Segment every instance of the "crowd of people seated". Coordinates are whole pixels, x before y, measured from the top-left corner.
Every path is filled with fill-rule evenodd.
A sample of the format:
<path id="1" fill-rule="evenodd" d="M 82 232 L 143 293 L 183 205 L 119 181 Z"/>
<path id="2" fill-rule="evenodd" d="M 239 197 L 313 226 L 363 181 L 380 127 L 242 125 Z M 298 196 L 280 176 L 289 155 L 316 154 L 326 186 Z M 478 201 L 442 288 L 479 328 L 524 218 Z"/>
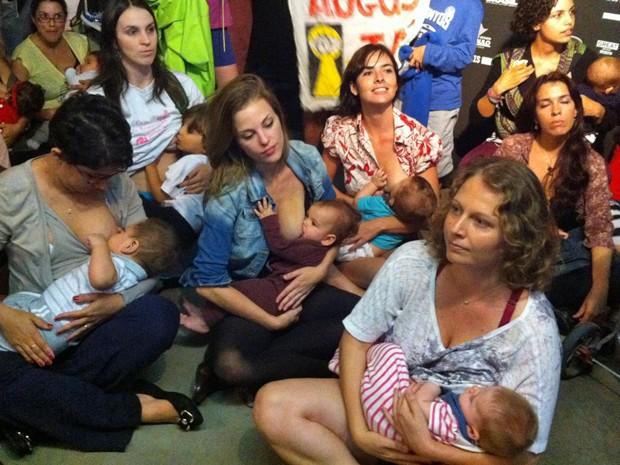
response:
<path id="1" fill-rule="evenodd" d="M 474 104 L 479 118 L 493 119 L 495 134 L 453 166 L 454 128 L 461 109 L 461 79 L 472 58 L 484 9 L 479 1 L 430 0 L 430 9 L 454 8 L 454 23 L 438 35 L 430 23 L 419 41 L 399 50 L 410 69 L 401 77 L 395 56 L 383 44 L 365 44 L 354 53 L 344 69 L 339 103 L 325 123 L 319 146 L 290 138 L 285 111 L 267 78 L 239 73 L 231 47 L 229 1 L 188 0 L 181 9 L 165 1 L 109 0 L 96 15 L 79 2 L 78 16 L 99 31 L 92 37 L 68 30 L 69 10 L 66 0 L 31 0 L 32 31 L 10 53 L 0 52 L 0 245 L 9 275 L 0 315 L 0 431 L 19 454 L 29 453 L 37 436 L 83 451 L 124 451 L 140 424 L 172 423 L 189 432 L 204 422 L 199 405 L 217 390 L 238 388 L 253 410 L 256 427 L 286 464 L 357 464 L 379 459 L 390 463 L 503 464 L 533 463 L 547 446 L 559 387 L 562 348 L 553 310 L 563 309 L 578 321 L 595 321 L 620 304 L 620 93 L 620 58 L 598 56 L 572 34 L 576 19 L 574 0 L 519 0 L 511 26 L 515 40 L 497 56 Z M 172 346 L 179 330 L 211 335 L 188 395 L 165 390 L 136 376 Z M 205 36 L 203 69 L 195 70 L 196 57 L 171 57 L 160 25 L 173 15 L 190 26 L 210 17 L 210 26 L 191 29 Z M 177 296 L 174 302 L 160 293 L 163 281 Z M 186 73 L 172 67 L 183 61 Z"/>

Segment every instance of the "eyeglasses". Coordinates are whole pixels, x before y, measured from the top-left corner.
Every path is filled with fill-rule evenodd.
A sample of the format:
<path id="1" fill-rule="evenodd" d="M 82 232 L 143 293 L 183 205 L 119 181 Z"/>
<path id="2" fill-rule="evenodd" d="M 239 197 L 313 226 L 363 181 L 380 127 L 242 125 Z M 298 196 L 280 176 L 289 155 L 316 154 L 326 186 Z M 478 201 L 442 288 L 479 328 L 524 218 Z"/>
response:
<path id="1" fill-rule="evenodd" d="M 66 20 L 66 15 L 63 13 L 57 13 L 51 16 L 47 14 L 40 14 L 36 16 L 36 21 L 40 23 L 64 23 Z"/>
<path id="2" fill-rule="evenodd" d="M 86 167 L 82 167 L 79 165 L 72 165 L 81 176 L 85 179 L 87 183 L 92 184 L 96 184 L 100 182 L 109 180 L 112 177 L 125 171 L 126 170 L 117 170 L 111 173 L 96 173 L 91 171 L 87 171 Z"/>

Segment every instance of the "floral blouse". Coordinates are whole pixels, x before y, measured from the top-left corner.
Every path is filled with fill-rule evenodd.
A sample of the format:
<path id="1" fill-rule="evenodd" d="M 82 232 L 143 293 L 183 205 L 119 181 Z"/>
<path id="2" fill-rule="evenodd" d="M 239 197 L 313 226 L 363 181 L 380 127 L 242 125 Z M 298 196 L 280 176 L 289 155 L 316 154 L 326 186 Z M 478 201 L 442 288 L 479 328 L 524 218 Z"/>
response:
<path id="1" fill-rule="evenodd" d="M 608 187 L 608 178 L 603 158 L 596 152 L 590 148 L 587 154 L 587 168 L 589 175 L 589 182 L 584 194 L 578 201 L 575 207 L 578 217 L 584 219 L 585 246 L 590 247 L 598 247 L 613 248 L 612 235 L 613 228 L 611 218 L 611 211 L 609 205 L 610 193 Z M 530 133 L 516 134 L 505 138 L 495 154 L 500 157 L 508 158 L 528 164 L 531 150 L 534 139 L 534 135 Z"/>
<path id="2" fill-rule="evenodd" d="M 362 123 L 362 117 L 360 113 L 355 117 L 332 116 L 327 121 L 322 136 L 322 143 L 329 156 L 339 158 L 344 168 L 344 182 L 346 190 L 349 195 L 354 195 L 370 181 L 372 176 L 379 167 L 370 139 Z M 409 177 L 419 174 L 436 165 L 441 155 L 441 141 L 439 136 L 412 118 L 394 108 L 394 151 L 403 170 Z"/>

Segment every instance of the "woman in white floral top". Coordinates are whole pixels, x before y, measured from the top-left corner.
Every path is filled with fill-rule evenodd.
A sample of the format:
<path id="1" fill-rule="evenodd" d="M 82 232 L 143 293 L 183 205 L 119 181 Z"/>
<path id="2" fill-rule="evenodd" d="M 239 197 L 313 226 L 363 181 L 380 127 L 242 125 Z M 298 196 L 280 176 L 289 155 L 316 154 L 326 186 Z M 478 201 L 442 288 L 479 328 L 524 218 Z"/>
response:
<path id="1" fill-rule="evenodd" d="M 441 155 L 441 140 L 436 134 L 412 118 L 402 113 L 393 106 L 398 92 L 399 85 L 396 61 L 388 48 L 380 44 L 368 44 L 356 51 L 345 70 L 340 93 L 340 103 L 336 115 L 328 119 L 322 137 L 324 148 L 323 157 L 329 176 L 333 179 L 341 165 L 344 170 L 344 182 L 346 193 L 336 190 L 338 197 L 352 202 L 355 194 L 370 181 L 375 172 L 381 168 L 387 174 L 387 188 L 393 187 L 404 178 L 418 175 L 425 178 L 436 191 L 440 191 L 436 165 Z M 354 249 L 368 242 L 381 233 L 414 233 L 410 225 L 405 225 L 393 216 L 364 221 L 351 243 Z M 341 270 L 359 285 L 365 287 L 385 260 L 380 258 L 366 258 L 342 264 Z"/>

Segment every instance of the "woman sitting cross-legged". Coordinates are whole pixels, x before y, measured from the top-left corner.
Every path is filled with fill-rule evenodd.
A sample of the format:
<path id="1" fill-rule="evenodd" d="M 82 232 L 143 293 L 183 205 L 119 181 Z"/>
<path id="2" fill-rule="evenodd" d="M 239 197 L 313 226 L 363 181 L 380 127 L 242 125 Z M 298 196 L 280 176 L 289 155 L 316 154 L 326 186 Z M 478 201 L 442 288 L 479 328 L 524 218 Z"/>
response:
<path id="1" fill-rule="evenodd" d="M 183 427 L 196 427 L 201 421 L 200 413 L 190 399 L 180 394 L 164 392 L 152 385 L 132 386 L 134 374 L 154 361 L 170 347 L 177 332 L 179 318 L 177 309 L 165 299 L 152 295 L 140 296 L 151 286 L 140 283 L 122 294 L 90 294 L 74 296 L 74 302 L 88 305 L 77 311 L 64 311 L 52 321 L 46 321 L 28 312 L 0 304 L 0 332 L 13 350 L 0 351 L 0 423 L 7 434 L 23 439 L 18 431 L 39 434 L 77 449 L 93 451 L 123 451 L 130 441 L 134 430 L 142 423 L 181 422 Z M 10 292 L 43 292 L 52 282 L 89 259 L 88 237 L 97 234 L 108 237 L 146 218 L 134 185 L 124 172 L 131 163 L 130 128 L 115 105 L 100 96 L 80 95 L 68 99 L 57 111 L 49 124 L 53 150 L 48 154 L 7 170 L 0 175 L 0 247 L 4 248 L 8 257 Z M 55 354 L 39 331 L 52 331 L 58 322 L 64 323 L 56 334 L 78 342 L 60 354 Z"/>
<path id="2" fill-rule="evenodd" d="M 340 343 L 340 379 L 311 379 L 278 381 L 264 386 L 257 395 L 254 414 L 258 428 L 279 455 L 289 464 L 349 464 L 368 463 L 374 458 L 394 463 L 438 462 L 451 465 L 478 464 L 515 464 L 545 450 L 559 387 L 560 359 L 560 341 L 551 305 L 540 291 L 550 277 L 557 249 L 557 233 L 540 183 L 526 167 L 513 161 L 484 159 L 476 162 L 457 174 L 448 197 L 436 216 L 427 240 L 406 243 L 390 256 L 359 303 L 344 321 L 345 331 Z M 500 385 L 515 391 L 530 403 L 538 418 L 538 434 L 529 451 L 512 459 L 467 451 L 433 440 L 412 391 L 396 397 L 392 416 L 394 426 L 403 441 L 393 440 L 371 430 L 363 413 L 360 397 L 368 348 L 378 340 L 400 345 L 405 355 L 410 376 L 418 381 L 431 382 L 460 393 L 471 384 L 483 386 Z"/>
<path id="3" fill-rule="evenodd" d="M 441 140 L 436 134 L 394 107 L 399 85 L 396 61 L 390 51 L 382 44 L 368 44 L 357 50 L 346 67 L 340 92 L 340 102 L 336 115 L 328 119 L 322 137 L 324 148 L 323 158 L 330 178 L 334 179 L 339 167 L 343 168 L 345 193 L 335 190 L 338 196 L 352 203 L 356 194 L 365 187 L 379 170 L 384 171 L 387 182 L 386 190 L 394 190 L 405 178 L 417 176 L 423 177 L 437 194 L 439 189 L 436 165 L 441 157 Z M 374 215 L 374 218 L 362 222 L 358 233 L 350 242 L 350 249 L 359 248 L 370 242 L 381 249 L 394 248 L 395 234 L 408 234 L 417 231 L 416 226 L 404 223 L 394 216 Z M 358 286 L 366 288 L 386 258 L 366 254 L 363 258 L 341 263 L 338 267 Z M 384 233 L 393 233 L 391 238 L 386 238 Z"/>
<path id="4" fill-rule="evenodd" d="M 238 386 L 256 388 L 271 380 L 295 377 L 330 376 L 327 364 L 332 352 L 336 347 L 342 331 L 341 321 L 357 301 L 359 297 L 322 283 L 335 256 L 335 250 L 329 250 L 319 265 L 299 268 L 282 276 L 291 282 L 277 296 L 280 315 L 270 314 L 230 284 L 234 280 L 262 277 L 266 274 L 269 250 L 256 210 L 258 202 L 266 198 L 278 214 L 279 233 L 286 240 L 298 239 L 306 228 L 304 217 L 311 204 L 317 201 L 335 199 L 335 194 L 320 156 L 315 148 L 298 141 L 289 141 L 286 136 L 282 111 L 278 101 L 258 76 L 241 75 L 219 90 L 209 102 L 206 148 L 213 169 L 207 193 L 203 227 L 198 243 L 198 252 L 192 264 L 180 278 L 183 286 L 195 288 L 198 294 L 230 315 L 216 325 L 203 362 L 197 369 L 193 398 L 199 402 L 215 387 Z"/>
<path id="5" fill-rule="evenodd" d="M 505 139 L 495 155 L 513 159 L 525 164 L 534 172 L 542 184 L 549 201 L 557 225 L 565 233 L 562 241 L 561 254 L 552 283 L 547 295 L 554 306 L 565 308 L 574 313 L 574 317 L 583 321 L 590 320 L 604 309 L 605 305 L 620 302 L 620 286 L 611 284 L 620 281 L 620 260 L 614 259 L 613 230 L 609 198 L 608 180 L 604 159 L 589 146 L 583 130 L 584 108 L 575 85 L 565 74 L 554 72 L 537 79 L 529 93 L 525 96 L 517 121 L 520 133 Z"/>

